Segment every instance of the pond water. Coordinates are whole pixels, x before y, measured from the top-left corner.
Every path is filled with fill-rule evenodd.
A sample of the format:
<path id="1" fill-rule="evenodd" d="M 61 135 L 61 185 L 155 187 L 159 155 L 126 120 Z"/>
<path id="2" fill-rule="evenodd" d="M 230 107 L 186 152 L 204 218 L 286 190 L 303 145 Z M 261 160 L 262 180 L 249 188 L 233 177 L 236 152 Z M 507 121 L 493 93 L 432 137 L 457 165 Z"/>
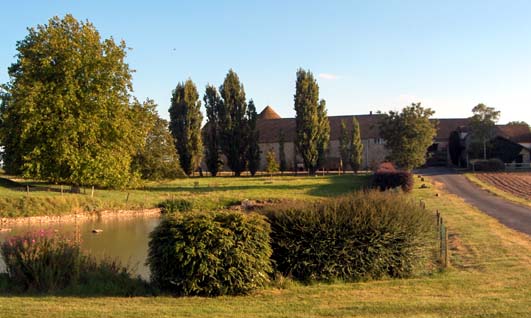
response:
<path id="1" fill-rule="evenodd" d="M 160 216 L 138 216 L 127 218 L 104 218 L 82 221 L 77 224 L 73 222 L 69 223 L 37 224 L 13 224 L 6 226 L 10 228 L 11 232 L 0 232 L 0 242 L 11 236 L 24 234 L 28 232 L 38 231 L 42 229 L 49 230 L 54 230 L 67 235 L 75 233 L 77 228 L 81 236 L 81 245 L 82 249 L 98 258 L 108 257 L 117 258 L 124 264 L 128 264 L 134 269 L 134 273 L 140 275 L 145 279 L 149 279 L 149 270 L 145 263 L 147 256 L 149 233 L 160 223 Z M 5 264 L 0 259 L 0 271 L 5 272 Z M 92 229 L 102 229 L 101 233 L 92 233 Z"/>

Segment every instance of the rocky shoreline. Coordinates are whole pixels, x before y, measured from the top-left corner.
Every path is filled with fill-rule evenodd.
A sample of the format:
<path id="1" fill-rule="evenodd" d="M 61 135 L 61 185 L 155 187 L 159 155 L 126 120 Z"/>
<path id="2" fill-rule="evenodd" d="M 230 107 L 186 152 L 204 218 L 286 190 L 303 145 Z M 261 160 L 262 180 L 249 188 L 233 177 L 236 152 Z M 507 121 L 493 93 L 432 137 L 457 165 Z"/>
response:
<path id="1" fill-rule="evenodd" d="M 106 210 L 91 212 L 84 212 L 64 215 L 50 216 L 36 216 L 24 217 L 4 218 L 0 218 L 0 232 L 5 231 L 9 231 L 9 225 L 26 224 L 42 224 L 65 223 L 74 223 L 98 219 L 108 219 L 142 217 L 150 216 L 151 217 L 159 216 L 161 212 L 160 208 L 151 208 L 153 209 L 129 210 Z"/>

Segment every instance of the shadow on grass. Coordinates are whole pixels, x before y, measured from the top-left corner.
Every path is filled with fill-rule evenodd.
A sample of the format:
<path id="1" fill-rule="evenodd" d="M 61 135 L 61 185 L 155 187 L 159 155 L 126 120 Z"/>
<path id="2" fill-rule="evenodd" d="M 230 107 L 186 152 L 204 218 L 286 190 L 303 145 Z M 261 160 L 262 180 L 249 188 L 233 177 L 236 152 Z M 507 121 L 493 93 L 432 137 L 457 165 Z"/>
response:
<path id="1" fill-rule="evenodd" d="M 280 179 L 281 183 L 277 183 L 279 179 L 274 179 L 271 182 L 268 178 L 264 178 L 262 184 L 236 185 L 218 185 L 215 181 L 207 183 L 206 185 L 192 186 L 169 186 L 151 187 L 145 188 L 146 191 L 155 192 L 178 192 L 183 191 L 201 194 L 228 191 L 249 191 L 256 190 L 271 191 L 289 193 L 289 191 L 304 191 L 313 196 L 322 197 L 335 196 L 347 193 L 356 190 L 367 188 L 369 177 L 368 175 L 344 175 L 342 176 L 327 176 L 327 183 L 323 184 L 290 184 L 288 180 L 284 180 Z M 302 178 L 316 178 L 308 176 Z"/>
<path id="2" fill-rule="evenodd" d="M 158 296 L 160 292 L 143 279 L 130 277 L 124 275 L 120 275 L 112 277 L 95 277 L 90 281 L 85 282 L 59 290 L 50 292 L 24 291 L 17 289 L 11 281 L 6 273 L 0 273 L 0 297 L 46 297 L 50 296 L 59 297 L 76 297 L 85 298 L 108 297 L 141 297 Z"/>

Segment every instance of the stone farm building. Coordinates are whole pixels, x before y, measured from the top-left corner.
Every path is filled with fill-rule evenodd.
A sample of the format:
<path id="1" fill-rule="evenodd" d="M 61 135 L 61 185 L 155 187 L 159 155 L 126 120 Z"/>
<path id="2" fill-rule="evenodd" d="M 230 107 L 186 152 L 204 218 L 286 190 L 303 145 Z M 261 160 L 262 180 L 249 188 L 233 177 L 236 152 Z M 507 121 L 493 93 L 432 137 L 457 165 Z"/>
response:
<path id="1" fill-rule="evenodd" d="M 272 149 L 279 159 L 279 139 L 281 132 L 284 136 L 284 150 L 288 170 L 301 170 L 303 166 L 302 158 L 295 152 L 295 118 L 282 118 L 268 105 L 258 116 L 257 127 L 259 131 L 259 144 L 262 155 L 260 169 L 264 169 L 266 165 L 265 154 Z M 359 122 L 363 146 L 362 169 L 371 168 L 385 159 L 387 153 L 384 142 L 379 133 L 378 124 L 382 115 L 373 113 L 365 115 L 354 115 Z M 447 165 L 449 162 L 448 142 L 450 134 L 454 131 L 462 131 L 461 136 L 466 142 L 469 119 L 465 118 L 456 118 L 452 119 L 438 119 L 438 128 L 434 143 L 429 150 L 432 154 L 428 164 L 435 165 Z M 530 164 L 531 133 L 526 125 L 496 125 L 496 137 L 517 144 L 521 147 L 520 157 L 515 161 Z M 345 121 L 348 129 L 352 128 L 352 116 L 329 116 L 330 126 L 330 142 L 324 165 L 324 169 L 337 170 L 340 164 L 339 145 L 341 121 Z"/>

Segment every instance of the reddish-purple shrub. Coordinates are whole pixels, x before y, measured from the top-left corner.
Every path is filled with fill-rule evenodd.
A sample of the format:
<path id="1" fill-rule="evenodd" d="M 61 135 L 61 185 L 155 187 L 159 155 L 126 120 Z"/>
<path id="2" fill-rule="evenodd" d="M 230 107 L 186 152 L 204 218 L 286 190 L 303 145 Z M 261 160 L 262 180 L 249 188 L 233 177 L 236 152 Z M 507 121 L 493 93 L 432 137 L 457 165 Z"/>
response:
<path id="1" fill-rule="evenodd" d="M 382 191 L 399 187 L 405 192 L 409 192 L 412 190 L 414 181 L 411 173 L 406 171 L 380 171 L 380 170 L 373 174 L 371 184 L 373 188 L 377 188 Z"/>
<path id="2" fill-rule="evenodd" d="M 392 172 L 396 171 L 396 169 L 393 163 L 391 162 L 383 162 L 379 164 L 376 172 Z"/>
<path id="3" fill-rule="evenodd" d="M 9 278 L 15 285 L 23 290 L 31 290 L 43 292 L 57 290 L 66 287 L 78 279 L 80 264 L 83 258 L 80 247 L 79 241 L 74 239 L 63 236 L 50 231 L 41 231 L 30 233 L 20 236 L 13 237 L 3 242 L 0 247 L 0 250 L 4 260 Z"/>

